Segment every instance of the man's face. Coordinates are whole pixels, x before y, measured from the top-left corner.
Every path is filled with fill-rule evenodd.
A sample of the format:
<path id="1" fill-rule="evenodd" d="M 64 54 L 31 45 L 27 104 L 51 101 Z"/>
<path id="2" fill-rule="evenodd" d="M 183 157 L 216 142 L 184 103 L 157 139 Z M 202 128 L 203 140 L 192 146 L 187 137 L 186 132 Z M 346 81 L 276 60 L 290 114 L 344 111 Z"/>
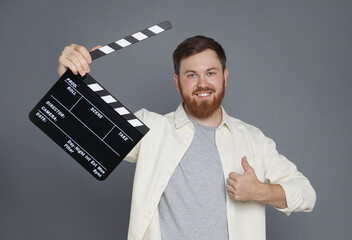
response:
<path id="1" fill-rule="evenodd" d="M 228 69 L 226 68 L 223 72 L 220 61 L 215 51 L 207 48 L 206 50 L 181 60 L 179 75 L 174 74 L 174 78 L 178 92 L 180 92 L 184 102 L 186 112 L 191 115 L 198 118 L 206 118 L 212 115 L 220 107 L 224 94 L 227 83 Z"/>

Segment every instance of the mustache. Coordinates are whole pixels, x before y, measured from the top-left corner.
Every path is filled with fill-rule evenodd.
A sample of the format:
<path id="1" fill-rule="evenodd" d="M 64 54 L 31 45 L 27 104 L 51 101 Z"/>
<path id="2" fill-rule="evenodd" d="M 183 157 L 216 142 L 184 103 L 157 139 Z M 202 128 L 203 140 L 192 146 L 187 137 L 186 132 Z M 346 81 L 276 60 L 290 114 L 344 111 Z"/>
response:
<path id="1" fill-rule="evenodd" d="M 215 89 L 208 87 L 205 88 L 199 87 L 194 91 L 193 90 L 192 95 L 194 95 L 200 92 L 206 92 L 204 91 L 214 93 L 215 91 Z"/>

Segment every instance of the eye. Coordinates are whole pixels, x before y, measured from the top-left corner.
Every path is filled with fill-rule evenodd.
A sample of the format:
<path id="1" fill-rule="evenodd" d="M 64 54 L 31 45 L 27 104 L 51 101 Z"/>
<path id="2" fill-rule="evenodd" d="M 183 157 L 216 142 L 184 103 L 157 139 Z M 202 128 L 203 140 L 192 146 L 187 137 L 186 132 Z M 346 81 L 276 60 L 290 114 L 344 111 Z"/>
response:
<path id="1" fill-rule="evenodd" d="M 215 74 L 215 72 L 208 72 L 208 76 L 214 76 Z"/>
<path id="2" fill-rule="evenodd" d="M 196 74 L 190 74 L 186 77 L 191 78 L 195 78 L 196 76 Z"/>

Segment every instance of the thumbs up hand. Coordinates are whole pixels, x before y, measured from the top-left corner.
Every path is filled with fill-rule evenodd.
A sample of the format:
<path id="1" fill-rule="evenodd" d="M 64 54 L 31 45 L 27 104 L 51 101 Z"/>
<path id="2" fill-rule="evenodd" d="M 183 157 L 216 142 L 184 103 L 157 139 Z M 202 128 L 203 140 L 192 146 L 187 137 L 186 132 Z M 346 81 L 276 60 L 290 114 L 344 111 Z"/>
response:
<path id="1" fill-rule="evenodd" d="M 257 177 L 253 168 L 249 164 L 246 157 L 243 157 L 241 163 L 244 170 L 244 174 L 239 174 L 231 171 L 227 180 L 226 188 L 229 195 L 233 200 L 244 201 L 256 201 L 262 187 L 264 183 L 260 182 Z"/>

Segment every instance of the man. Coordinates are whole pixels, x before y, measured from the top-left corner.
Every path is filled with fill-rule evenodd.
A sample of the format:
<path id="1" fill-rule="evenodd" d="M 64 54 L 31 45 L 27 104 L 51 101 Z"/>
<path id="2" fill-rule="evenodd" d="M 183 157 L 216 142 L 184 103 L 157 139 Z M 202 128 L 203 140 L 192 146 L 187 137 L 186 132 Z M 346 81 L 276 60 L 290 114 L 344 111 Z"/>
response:
<path id="1" fill-rule="evenodd" d="M 135 113 L 151 130 L 129 154 L 125 159 L 136 163 L 128 239 L 155 239 L 225 239 L 256 240 L 265 239 L 265 204 L 271 205 L 287 214 L 293 211 L 311 211 L 315 205 L 316 195 L 307 178 L 297 171 L 296 166 L 277 152 L 273 141 L 265 136 L 260 130 L 237 119 L 228 116 L 221 105 L 227 83 L 229 71 L 226 67 L 226 55 L 220 44 L 212 39 L 201 36 L 197 36 L 187 39 L 176 48 L 173 55 L 175 72 L 174 77 L 175 85 L 183 100 L 177 110 L 164 116 L 143 109 Z M 90 55 L 84 47 L 73 44 L 63 51 L 59 59 L 58 72 L 60 76 L 69 68 L 76 74 L 84 74 L 89 71 Z"/>

